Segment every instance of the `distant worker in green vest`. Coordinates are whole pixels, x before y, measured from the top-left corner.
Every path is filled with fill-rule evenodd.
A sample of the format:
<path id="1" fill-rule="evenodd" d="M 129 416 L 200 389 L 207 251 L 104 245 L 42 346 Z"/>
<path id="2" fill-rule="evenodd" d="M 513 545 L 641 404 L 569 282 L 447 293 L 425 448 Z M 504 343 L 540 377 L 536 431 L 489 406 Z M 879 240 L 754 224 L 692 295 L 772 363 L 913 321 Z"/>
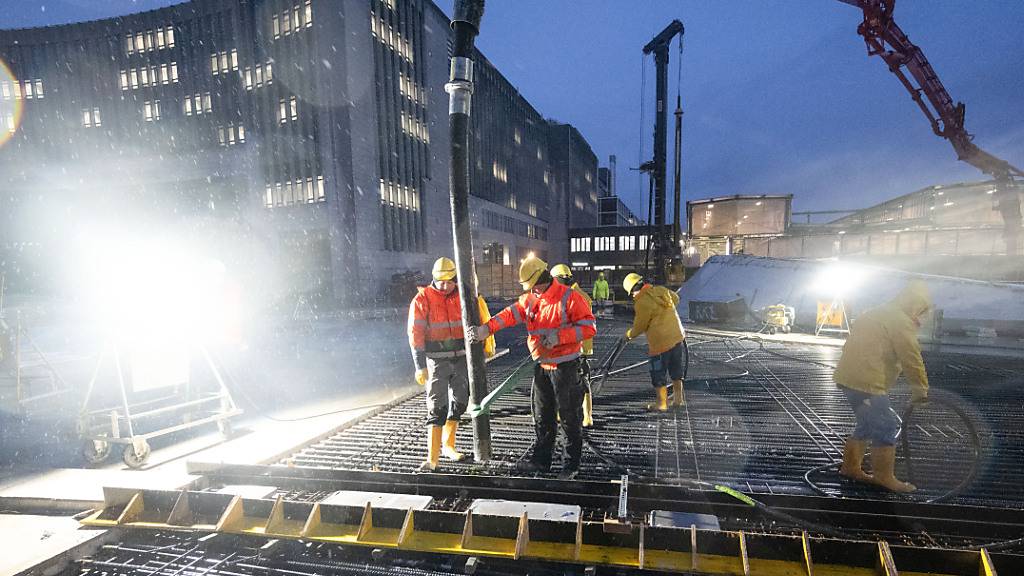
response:
<path id="1" fill-rule="evenodd" d="M 582 341 L 581 380 L 585 386 L 583 408 L 583 427 L 589 427 L 593 425 L 593 403 L 590 376 L 591 367 L 588 362 L 593 355 L 593 338 Z M 571 288 L 575 292 L 579 293 L 590 305 L 592 300 L 573 279 L 571 270 L 566 264 L 558 264 L 551 269 L 551 275 L 560 283 Z"/>
<path id="2" fill-rule="evenodd" d="M 856 420 L 856 428 L 846 442 L 840 474 L 854 480 L 872 483 L 895 492 L 905 493 L 917 490 L 914 485 L 897 479 L 894 474 L 895 447 L 901 424 L 899 417 L 891 408 L 888 394 L 902 372 L 910 386 L 913 401 L 927 400 L 929 383 L 917 336 L 921 321 L 931 306 L 927 285 L 920 280 L 910 282 L 893 301 L 865 312 L 853 323 L 832 379 L 847 396 Z M 872 474 L 867 474 L 861 467 L 869 441 L 872 445 L 871 454 Z"/>
<path id="3" fill-rule="evenodd" d="M 685 403 L 683 381 L 685 368 L 683 360 L 683 345 L 685 334 L 676 307 L 679 301 L 679 295 L 664 287 L 646 283 L 641 275 L 632 272 L 624 278 L 623 289 L 633 298 L 635 315 L 633 325 L 624 336 L 629 341 L 646 333 L 647 339 L 651 380 L 656 392 L 656 402 L 647 407 L 654 411 L 666 411 L 668 407 L 668 396 L 666 375 L 670 376 L 673 389 L 673 407 L 680 407 Z"/>
<path id="4" fill-rule="evenodd" d="M 593 300 L 598 302 L 599 304 L 610 299 L 610 292 L 609 285 L 605 277 L 604 272 L 599 272 L 599 275 L 594 284 L 593 291 Z"/>

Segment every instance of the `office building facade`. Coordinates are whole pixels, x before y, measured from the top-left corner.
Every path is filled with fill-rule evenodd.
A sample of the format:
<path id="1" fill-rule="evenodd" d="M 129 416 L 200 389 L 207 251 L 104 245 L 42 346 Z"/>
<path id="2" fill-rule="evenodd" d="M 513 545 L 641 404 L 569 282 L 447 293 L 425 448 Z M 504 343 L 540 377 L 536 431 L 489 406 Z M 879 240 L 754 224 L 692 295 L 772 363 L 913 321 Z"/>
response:
<path id="1" fill-rule="evenodd" d="M 130 224 L 144 234 L 155 226 L 215 236 L 214 244 L 240 246 L 224 256 L 240 264 L 272 262 L 276 294 L 302 294 L 329 302 L 356 303 L 380 298 L 394 273 L 428 270 L 435 256 L 452 252 L 448 189 L 449 145 L 446 93 L 451 32 L 445 14 L 428 0 L 195 0 L 167 8 L 105 20 L 54 27 L 0 31 L 0 56 L 11 72 L 0 77 L 0 127 L 6 141 L 0 148 L 1 181 L 11 201 L 0 237 L 3 267 L 16 280 L 29 285 L 35 277 L 23 271 L 61 250 L 67 228 L 93 219 L 107 227 Z M 553 230 L 564 229 L 596 202 L 559 215 L 554 212 L 560 172 L 554 158 L 574 158 L 590 147 L 574 128 L 563 152 L 554 152 L 549 123 L 478 53 L 473 126 L 472 219 L 478 260 L 500 247 L 513 260 L 530 251 L 552 254 Z M 574 187 L 596 177 L 596 167 L 573 174 Z"/>

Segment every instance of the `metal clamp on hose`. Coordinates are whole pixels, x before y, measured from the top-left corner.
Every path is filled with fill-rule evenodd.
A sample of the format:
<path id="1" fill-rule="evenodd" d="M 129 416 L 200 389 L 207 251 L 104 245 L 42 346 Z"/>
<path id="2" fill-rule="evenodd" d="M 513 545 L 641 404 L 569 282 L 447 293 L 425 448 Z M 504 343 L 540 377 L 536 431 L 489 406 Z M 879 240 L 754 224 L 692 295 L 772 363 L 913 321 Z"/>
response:
<path id="1" fill-rule="evenodd" d="M 449 104 L 449 115 L 459 114 L 470 115 L 473 89 L 473 61 L 465 57 L 453 57 L 451 61 L 450 80 L 445 86 L 445 91 L 450 95 Z"/>

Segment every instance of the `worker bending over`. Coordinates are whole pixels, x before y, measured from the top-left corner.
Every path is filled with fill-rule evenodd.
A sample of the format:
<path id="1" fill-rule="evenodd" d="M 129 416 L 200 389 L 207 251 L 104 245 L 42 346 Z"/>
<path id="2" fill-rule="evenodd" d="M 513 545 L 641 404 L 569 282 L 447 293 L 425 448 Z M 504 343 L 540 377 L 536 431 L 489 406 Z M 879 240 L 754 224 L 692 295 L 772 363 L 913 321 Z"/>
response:
<path id="1" fill-rule="evenodd" d="M 679 296 L 667 288 L 646 283 L 640 274 L 630 273 L 624 279 L 623 288 L 634 300 L 635 315 L 633 325 L 624 336 L 629 341 L 646 333 L 647 339 L 651 380 L 656 392 L 656 402 L 647 407 L 652 410 L 665 412 L 668 408 L 666 375 L 670 376 L 673 389 L 673 407 L 679 407 L 685 403 L 683 381 L 685 367 L 683 361 L 683 345 L 685 334 L 675 306 L 679 303 Z"/>
<path id="2" fill-rule="evenodd" d="M 867 311 L 853 323 L 833 378 L 839 387 L 846 395 L 856 417 L 856 428 L 846 442 L 840 474 L 855 480 L 869 482 L 896 492 L 911 492 L 917 489 L 914 485 L 899 480 L 894 476 L 895 444 L 902 423 L 891 407 L 888 394 L 902 371 L 910 385 L 914 402 L 926 400 L 929 386 L 917 334 L 923 316 L 931 307 L 927 287 L 922 281 L 911 281 L 895 299 L 886 304 Z M 868 442 L 872 443 L 871 461 L 873 476 L 863 472 L 862 465 Z"/>
<path id="3" fill-rule="evenodd" d="M 596 321 L 589 305 L 583 296 L 553 279 L 544 260 L 531 256 L 522 262 L 519 272 L 520 283 L 525 293 L 513 304 L 500 312 L 488 322 L 473 329 L 472 339 L 479 341 L 500 330 L 522 323 L 526 323 L 528 348 L 536 362 L 532 392 L 532 408 L 536 437 L 532 459 L 519 463 L 518 468 L 525 472 L 544 472 L 549 471 L 557 432 L 555 419 L 560 417 L 561 427 L 566 439 L 566 454 L 560 478 L 571 479 L 578 473 L 582 450 L 582 417 L 583 385 L 580 379 L 581 346 L 596 334 Z"/>
<path id="4" fill-rule="evenodd" d="M 582 342 L 581 350 L 580 377 L 584 387 L 583 414 L 582 427 L 589 427 L 593 425 L 593 403 L 590 376 L 591 371 L 590 360 L 593 355 L 593 338 L 588 338 Z M 551 269 L 551 275 L 560 283 L 571 288 L 585 299 L 588 305 L 592 305 L 592 300 L 573 279 L 571 270 L 566 264 L 558 264 Z"/>
<path id="5" fill-rule="evenodd" d="M 408 320 L 408 336 L 416 370 L 415 379 L 419 385 L 425 385 L 428 416 L 428 457 L 421 467 L 421 471 L 434 471 L 437 467 L 440 453 L 452 461 L 461 461 L 465 456 L 456 450 L 456 435 L 459 419 L 468 406 L 469 386 L 460 297 L 457 289 L 455 264 L 451 259 L 443 257 L 435 261 L 432 272 L 433 281 L 429 286 L 419 287 L 410 305 Z M 490 317 L 484 299 L 477 297 L 482 320 Z M 494 354 L 494 340 L 486 339 L 484 352 L 489 356 Z"/>

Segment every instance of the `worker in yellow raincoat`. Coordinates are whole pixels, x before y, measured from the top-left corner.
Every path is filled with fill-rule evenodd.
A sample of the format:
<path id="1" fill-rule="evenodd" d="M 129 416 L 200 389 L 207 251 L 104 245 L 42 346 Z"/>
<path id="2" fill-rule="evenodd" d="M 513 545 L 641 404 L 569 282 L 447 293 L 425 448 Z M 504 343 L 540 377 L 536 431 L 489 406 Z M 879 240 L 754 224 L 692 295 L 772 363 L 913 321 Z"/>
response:
<path id="1" fill-rule="evenodd" d="M 913 492 L 916 486 L 897 479 L 894 474 L 895 444 L 901 425 L 900 419 L 890 406 L 888 395 L 901 372 L 910 384 L 913 401 L 927 400 L 929 384 L 917 336 L 922 319 L 932 305 L 925 282 L 915 280 L 909 283 L 895 299 L 888 303 L 864 312 L 852 325 L 833 379 L 846 395 L 856 417 L 856 428 L 846 442 L 840 474 L 855 480 L 872 483 L 896 492 Z M 872 445 L 871 453 L 872 475 L 863 471 L 862 464 L 869 441 Z"/>
<path id="2" fill-rule="evenodd" d="M 664 287 L 646 283 L 641 275 L 632 272 L 624 278 L 623 288 L 634 300 L 634 324 L 624 335 L 628 341 L 645 334 L 647 338 L 651 380 L 656 392 L 656 402 L 647 407 L 653 411 L 666 411 L 668 407 L 668 395 L 666 375 L 670 376 L 673 392 L 673 407 L 681 407 L 685 402 L 683 383 L 685 368 L 683 357 L 683 345 L 685 334 L 676 307 L 679 301 L 679 295 Z"/>

